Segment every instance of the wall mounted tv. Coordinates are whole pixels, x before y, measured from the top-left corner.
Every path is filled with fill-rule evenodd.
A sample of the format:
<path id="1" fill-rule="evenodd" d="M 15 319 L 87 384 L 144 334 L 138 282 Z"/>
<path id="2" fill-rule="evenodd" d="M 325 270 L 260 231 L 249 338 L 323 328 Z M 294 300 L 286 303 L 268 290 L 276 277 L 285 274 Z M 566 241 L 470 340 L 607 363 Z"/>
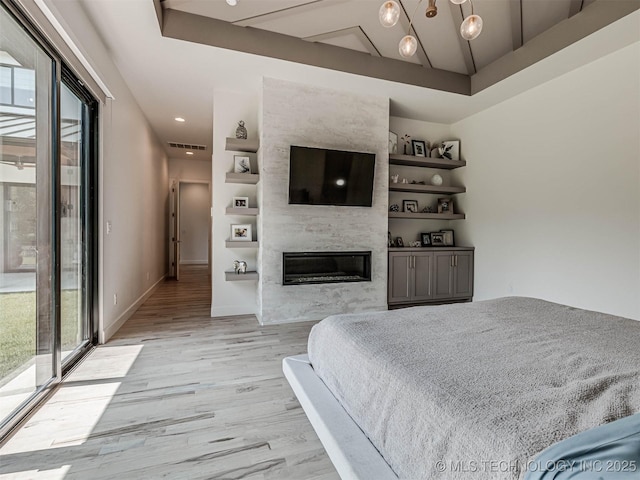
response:
<path id="1" fill-rule="evenodd" d="M 375 164 L 375 154 L 314 148 L 295 146 L 290 147 L 289 204 L 358 206 L 367 207 L 372 207 L 372 200 Z"/>

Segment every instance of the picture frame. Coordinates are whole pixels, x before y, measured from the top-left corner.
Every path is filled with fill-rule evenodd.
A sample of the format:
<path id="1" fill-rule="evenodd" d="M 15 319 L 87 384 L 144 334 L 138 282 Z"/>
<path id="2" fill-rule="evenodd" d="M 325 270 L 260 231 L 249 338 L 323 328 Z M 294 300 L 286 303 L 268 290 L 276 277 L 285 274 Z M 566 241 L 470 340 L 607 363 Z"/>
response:
<path id="1" fill-rule="evenodd" d="M 423 232 L 425 233 L 421 233 L 421 239 L 422 247 L 430 247 L 431 245 L 431 237 L 429 232 Z"/>
<path id="2" fill-rule="evenodd" d="M 417 200 L 403 200 L 403 212 L 414 213 L 418 213 L 418 204 Z"/>
<path id="3" fill-rule="evenodd" d="M 442 148 L 444 153 L 442 153 L 442 158 L 446 158 L 446 159 L 455 161 L 459 161 L 460 157 L 460 140 L 452 140 L 450 141 L 446 141 L 442 142 Z"/>
<path id="4" fill-rule="evenodd" d="M 431 246 L 436 247 L 438 247 L 445 246 L 444 239 L 444 233 L 440 232 L 431 232 L 430 235 L 431 242 Z"/>
<path id="5" fill-rule="evenodd" d="M 234 241 L 248 241 L 248 242 L 252 241 L 252 225 L 248 224 L 231 224 L 231 240 Z"/>
<path id="6" fill-rule="evenodd" d="M 402 237 L 396 237 L 396 246 L 401 248 L 404 247 L 404 243 Z"/>
<path id="7" fill-rule="evenodd" d="M 249 208 L 249 198 L 247 197 L 233 197 L 233 208 Z"/>
<path id="8" fill-rule="evenodd" d="M 389 154 L 397 154 L 398 152 L 398 136 L 395 132 L 389 131 Z"/>
<path id="9" fill-rule="evenodd" d="M 450 229 L 446 229 L 444 230 L 439 230 L 441 231 L 439 232 L 444 234 L 444 245 L 447 246 L 455 246 L 454 234 L 454 230 Z"/>
<path id="10" fill-rule="evenodd" d="M 251 168 L 251 164 L 250 157 L 248 156 L 234 155 L 234 173 L 252 174 Z"/>
<path id="11" fill-rule="evenodd" d="M 452 214 L 454 213 L 454 209 L 453 200 L 451 197 L 444 197 L 438 199 L 438 213 L 441 214 Z"/>
<path id="12" fill-rule="evenodd" d="M 414 156 L 422 157 L 426 157 L 427 156 L 426 151 L 426 145 L 425 141 L 415 140 L 411 140 L 412 144 L 413 152 Z"/>

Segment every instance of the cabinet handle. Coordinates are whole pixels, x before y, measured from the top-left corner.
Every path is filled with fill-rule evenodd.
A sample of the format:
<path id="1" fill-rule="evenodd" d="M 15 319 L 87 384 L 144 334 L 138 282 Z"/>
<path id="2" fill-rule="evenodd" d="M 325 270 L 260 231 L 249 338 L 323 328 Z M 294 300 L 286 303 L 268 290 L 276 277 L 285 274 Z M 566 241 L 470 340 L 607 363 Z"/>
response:
<path id="1" fill-rule="evenodd" d="M 412 256 L 412 264 L 414 265 L 411 267 L 415 269 L 416 259 L 416 257 L 414 256 Z"/>
<path id="2" fill-rule="evenodd" d="M 451 255 L 450 260 L 450 266 L 453 267 L 454 267 L 454 257 L 455 256 Z"/>
<path id="3" fill-rule="evenodd" d="M 455 255 L 455 267 L 459 266 L 458 265 L 458 257 L 459 256 Z"/>

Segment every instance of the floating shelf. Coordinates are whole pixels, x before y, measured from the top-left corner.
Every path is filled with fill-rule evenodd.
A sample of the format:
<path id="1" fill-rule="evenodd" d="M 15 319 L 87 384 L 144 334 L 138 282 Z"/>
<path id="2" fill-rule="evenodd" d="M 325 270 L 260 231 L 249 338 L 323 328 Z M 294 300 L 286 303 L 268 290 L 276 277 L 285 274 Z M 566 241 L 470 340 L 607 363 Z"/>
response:
<path id="1" fill-rule="evenodd" d="M 226 139 L 225 151 L 229 151 L 246 152 L 254 153 L 258 151 L 259 147 L 259 139 L 240 139 L 228 137 Z"/>
<path id="2" fill-rule="evenodd" d="M 236 173 L 230 172 L 226 173 L 225 183 L 248 184 L 257 184 L 260 178 L 259 174 Z"/>
<path id="3" fill-rule="evenodd" d="M 259 280 L 259 276 L 258 272 L 254 271 L 248 271 L 243 274 L 237 274 L 234 272 L 225 271 L 225 281 L 254 281 Z"/>
<path id="4" fill-rule="evenodd" d="M 427 213 L 396 212 L 389 212 L 389 218 L 416 219 L 444 220 L 457 220 L 465 218 L 465 214 L 449 214 Z"/>
<path id="5" fill-rule="evenodd" d="M 258 248 L 259 246 L 259 242 L 257 241 L 237 241 L 227 240 L 226 243 L 226 248 Z"/>
<path id="6" fill-rule="evenodd" d="M 466 160 L 455 161 L 441 158 L 433 158 L 419 157 L 410 155 L 394 154 L 389 155 L 389 163 L 395 165 L 400 165 L 422 167 L 445 169 L 454 169 L 466 166 Z"/>
<path id="7" fill-rule="evenodd" d="M 467 192 L 465 187 L 445 186 L 424 185 L 418 184 L 406 184 L 396 183 L 398 184 L 391 183 L 389 186 L 389 191 L 418 193 L 433 194 L 454 194 Z"/>
<path id="8" fill-rule="evenodd" d="M 226 207 L 226 214 L 228 215 L 251 216 L 255 216 L 259 215 L 259 208 L 254 207 L 252 208 L 242 208 Z"/>

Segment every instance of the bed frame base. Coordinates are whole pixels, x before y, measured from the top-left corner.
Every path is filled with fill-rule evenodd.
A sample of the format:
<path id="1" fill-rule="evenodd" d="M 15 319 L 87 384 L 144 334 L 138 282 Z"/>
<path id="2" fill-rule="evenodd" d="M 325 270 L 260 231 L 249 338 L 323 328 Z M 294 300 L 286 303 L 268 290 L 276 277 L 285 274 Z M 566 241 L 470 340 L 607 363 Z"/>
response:
<path id="1" fill-rule="evenodd" d="M 286 377 L 342 480 L 399 480 L 396 475 L 377 450 L 314 371 L 306 354 L 284 358 L 283 363 L 283 371 Z"/>

